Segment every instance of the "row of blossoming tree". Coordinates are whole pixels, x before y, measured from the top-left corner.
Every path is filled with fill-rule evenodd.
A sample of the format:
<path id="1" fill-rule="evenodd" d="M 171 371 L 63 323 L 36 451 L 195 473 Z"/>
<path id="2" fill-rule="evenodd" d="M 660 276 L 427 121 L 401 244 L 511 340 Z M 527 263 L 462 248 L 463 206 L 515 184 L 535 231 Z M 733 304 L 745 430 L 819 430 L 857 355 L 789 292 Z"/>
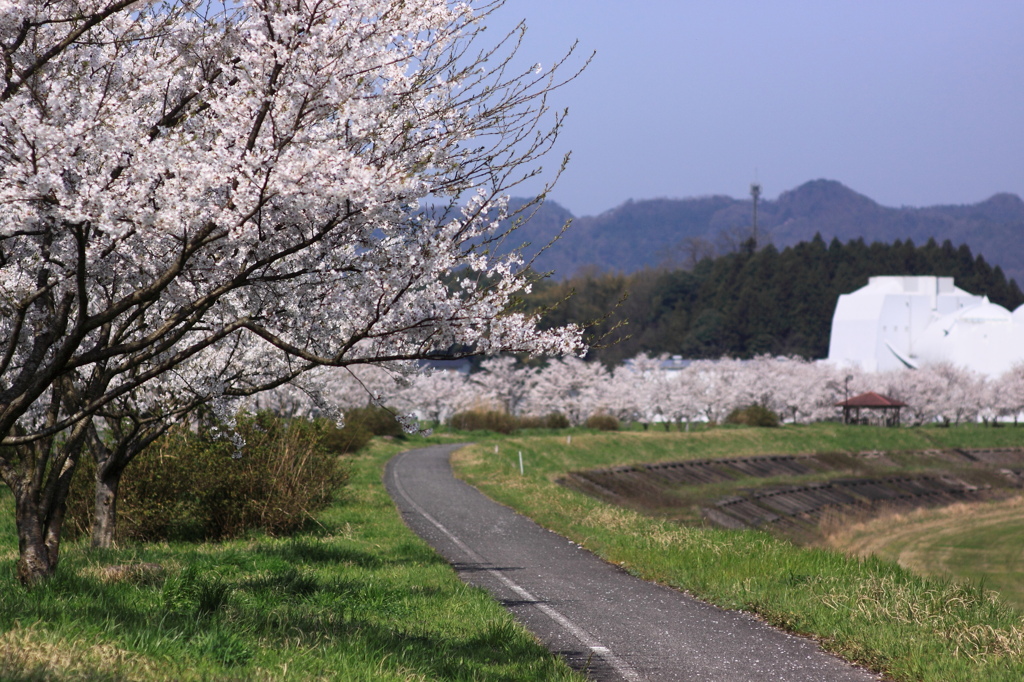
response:
<path id="1" fill-rule="evenodd" d="M 785 422 L 804 423 L 836 418 L 840 412 L 835 404 L 862 392 L 873 391 L 907 403 L 902 423 L 914 425 L 937 422 L 951 424 L 977 420 L 1014 419 L 1024 410 L 1024 365 L 1018 366 L 994 380 L 948 364 L 929 365 L 919 369 L 869 373 L 796 358 L 763 356 L 747 361 L 728 359 L 695 361 L 681 368 L 661 357 L 639 356 L 611 371 L 599 363 L 570 358 L 551 360 L 545 368 L 520 367 L 512 357 L 485 359 L 479 372 L 469 375 L 446 370 L 420 373 L 400 386 L 387 371 L 329 373 L 322 383 L 322 393 L 311 387 L 302 392 L 294 387 L 264 397 L 264 406 L 284 412 L 314 409 L 316 404 L 307 396 L 318 395 L 322 403 L 351 407 L 366 401 L 365 386 L 394 409 L 434 423 L 446 422 L 455 412 L 471 410 L 500 410 L 516 416 L 543 416 L 557 411 L 573 425 L 581 425 L 592 414 L 609 414 L 623 421 L 667 425 L 694 422 L 720 422 L 735 409 L 757 404 L 773 411 Z"/>
<path id="2" fill-rule="evenodd" d="M 509 312 L 512 295 L 530 287 L 519 253 L 497 257 L 492 243 L 505 238 L 507 191 L 537 172 L 563 121 L 545 102 L 565 64 L 516 70 L 520 32 L 482 44 L 483 23 L 500 1 L 477 7 L 441 0 L 44 0 L 3 0 L 0 4 L 0 370 L 0 477 L 13 493 L 19 547 L 18 578 L 30 585 L 56 570 L 67 492 L 83 456 L 96 458 L 97 544 L 109 544 L 118 481 L 127 464 L 163 431 L 203 404 L 231 410 L 229 402 L 297 379 L 315 367 L 385 365 L 401 373 L 423 358 L 505 351 L 562 354 L 581 350 L 577 329 L 538 330 L 535 317 Z"/>

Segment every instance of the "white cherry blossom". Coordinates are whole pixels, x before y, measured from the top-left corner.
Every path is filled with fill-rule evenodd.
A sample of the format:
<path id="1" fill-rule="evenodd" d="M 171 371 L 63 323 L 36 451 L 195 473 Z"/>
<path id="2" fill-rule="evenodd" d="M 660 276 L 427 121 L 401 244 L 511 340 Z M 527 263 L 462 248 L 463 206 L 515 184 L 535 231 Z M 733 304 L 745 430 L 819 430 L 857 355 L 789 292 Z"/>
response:
<path id="1" fill-rule="evenodd" d="M 497 257 L 489 245 L 501 237 L 507 191 L 534 171 L 562 124 L 544 105 L 561 63 L 539 73 L 512 70 L 517 35 L 495 48 L 479 41 L 486 14 L 446 0 L 243 0 L 224 4 L 189 0 L 30 0 L 0 4 L 0 48 L 4 57 L 0 109 L 0 443 L 20 449 L 19 456 L 0 455 L 0 476 L 19 498 L 20 577 L 29 583 L 51 574 L 57 563 L 61 506 L 91 415 L 242 332 L 294 364 L 350 367 L 464 353 L 574 353 L 582 346 L 576 329 L 537 330 L 535 317 L 507 311 L 514 294 L 528 285 L 518 253 Z"/>

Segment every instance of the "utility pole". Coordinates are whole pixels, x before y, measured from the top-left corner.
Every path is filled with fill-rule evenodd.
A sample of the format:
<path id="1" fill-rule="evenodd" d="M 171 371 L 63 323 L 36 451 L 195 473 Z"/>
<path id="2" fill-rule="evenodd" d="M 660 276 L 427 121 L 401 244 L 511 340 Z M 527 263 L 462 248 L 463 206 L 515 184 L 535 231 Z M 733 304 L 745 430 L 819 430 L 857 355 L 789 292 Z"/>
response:
<path id="1" fill-rule="evenodd" d="M 757 212 L 758 201 L 761 193 L 761 185 L 756 182 L 750 185 L 750 192 L 753 202 L 753 223 L 752 236 L 754 245 L 754 249 L 756 252 L 758 241 Z"/>

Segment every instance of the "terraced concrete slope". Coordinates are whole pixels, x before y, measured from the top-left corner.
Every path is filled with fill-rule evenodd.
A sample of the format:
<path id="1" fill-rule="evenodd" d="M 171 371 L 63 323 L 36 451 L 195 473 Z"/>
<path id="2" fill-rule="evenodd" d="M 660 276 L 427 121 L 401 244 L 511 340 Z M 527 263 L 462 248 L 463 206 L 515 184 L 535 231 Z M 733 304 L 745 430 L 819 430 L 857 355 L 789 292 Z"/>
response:
<path id="1" fill-rule="evenodd" d="M 1005 495 L 1022 487 L 1024 449 L 988 449 L 883 453 L 877 452 L 804 455 L 772 455 L 644 464 L 569 473 L 559 482 L 606 501 L 666 513 L 674 507 L 699 506 L 704 519 L 728 528 L 773 528 L 793 535 L 812 531 L 825 513 L 869 514 L 875 511 L 941 505 Z"/>
<path id="2" fill-rule="evenodd" d="M 878 678 L 822 651 L 813 641 L 786 634 L 742 613 L 721 610 L 698 601 L 682 593 L 637 579 L 485 496 L 452 476 L 447 457 L 458 445 L 413 450 L 397 456 L 388 465 L 384 481 L 409 526 L 451 562 L 464 580 L 487 589 L 550 649 L 595 680 L 690 680 L 731 682 L 769 680 L 798 682 L 864 682 Z"/>

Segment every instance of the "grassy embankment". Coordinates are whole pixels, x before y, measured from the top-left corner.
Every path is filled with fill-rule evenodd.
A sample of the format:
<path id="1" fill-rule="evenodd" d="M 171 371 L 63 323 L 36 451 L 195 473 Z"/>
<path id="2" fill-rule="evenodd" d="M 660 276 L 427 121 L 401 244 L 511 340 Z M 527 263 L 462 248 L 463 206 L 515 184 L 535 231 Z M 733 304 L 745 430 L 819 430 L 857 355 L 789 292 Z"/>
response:
<path id="1" fill-rule="evenodd" d="M 65 544 L 57 577 L 29 593 L 16 583 L 13 570 L 17 547 L 9 492 L 0 492 L 0 680 L 15 682 L 31 680 L 581 680 L 541 647 L 483 592 L 460 583 L 446 563 L 404 526 L 381 484 L 381 468 L 390 455 L 421 442 L 415 439 L 403 444 L 376 442 L 368 453 L 351 458 L 353 477 L 340 502 L 321 515 L 317 529 L 284 539 L 260 535 L 218 544 L 150 544 L 97 553 L 82 543 Z M 106 576 L 104 566 L 128 566 L 117 580 Z M 158 563 L 162 570 L 148 573 L 143 563 Z"/>
<path id="2" fill-rule="evenodd" d="M 648 462 L 743 455 L 968 447 L 1016 447 L 1024 445 L 1024 429 L 965 426 L 957 428 L 884 429 L 824 424 L 773 429 L 717 429 L 683 433 L 645 432 L 574 434 L 570 441 L 565 434 L 483 438 L 454 456 L 458 474 L 493 497 L 638 575 L 686 590 L 720 606 L 752 611 L 773 624 L 817 638 L 829 650 L 900 680 L 1024 680 L 1024 617 L 994 593 L 970 582 L 941 577 L 923 577 L 879 557 L 850 558 L 832 550 L 799 547 L 761 532 L 689 527 L 611 506 L 555 484 L 553 480 L 565 471 Z M 523 453 L 525 476 L 519 474 L 518 451 Z"/>
<path id="3" fill-rule="evenodd" d="M 951 575 L 971 580 L 999 593 L 1002 599 L 1024 610 L 1024 496 L 987 504 L 955 504 L 941 509 L 920 509 L 907 513 L 892 514 L 864 522 L 837 527 L 828 535 L 829 546 L 859 557 L 873 555 L 897 562 L 903 566 L 923 575 Z"/>

